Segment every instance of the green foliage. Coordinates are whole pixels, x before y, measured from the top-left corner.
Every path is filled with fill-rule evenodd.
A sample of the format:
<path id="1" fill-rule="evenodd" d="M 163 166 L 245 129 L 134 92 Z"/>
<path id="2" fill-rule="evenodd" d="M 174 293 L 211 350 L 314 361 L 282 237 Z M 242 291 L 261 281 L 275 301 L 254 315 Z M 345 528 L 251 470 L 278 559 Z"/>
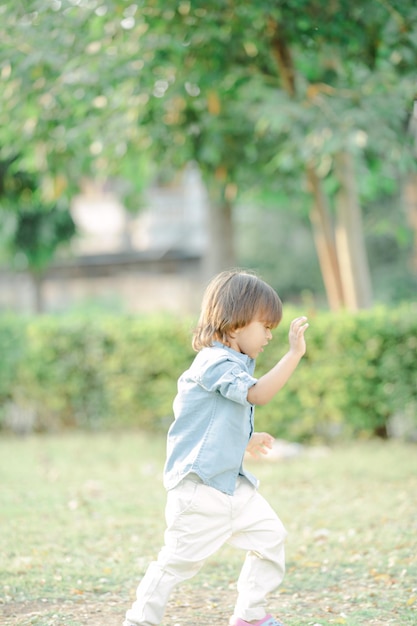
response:
<path id="1" fill-rule="evenodd" d="M 42 272 L 52 259 L 57 249 L 64 243 L 68 242 L 75 233 L 75 225 L 68 210 L 68 205 L 64 198 L 46 201 L 43 197 L 40 179 L 33 174 L 16 169 L 16 157 L 0 162 L 0 216 L 3 224 L 2 233 L 3 254 L 7 252 L 9 265 L 27 268 L 33 272 Z"/>
<path id="2" fill-rule="evenodd" d="M 24 3 L 6 0 L 0 10 L 4 30 L 0 50 L 1 77 L 4 87 L 0 97 L 0 147 L 6 158 L 11 150 L 20 152 L 25 170 L 42 169 L 46 177 L 54 178 L 58 173 L 74 183 L 81 174 L 128 175 L 133 186 L 143 173 L 142 154 L 147 153 L 176 168 L 194 158 L 211 177 L 220 165 L 234 183 L 245 187 L 270 174 L 270 185 L 278 170 L 299 176 L 297 168 L 312 157 L 321 160 L 347 142 L 353 150 L 358 148 L 357 135 L 367 133 L 373 150 L 383 158 L 398 162 L 406 133 L 404 121 L 414 97 L 415 40 L 417 13 L 413 0 L 368 3 L 340 0 L 326 4 L 321 1 L 293 0 L 278 3 L 268 0 L 251 3 L 209 1 L 204 3 L 157 0 L 130 5 L 122 0 L 64 0 L 47 4 L 42 0 L 28 0 Z M 294 61 L 298 93 L 296 100 L 287 97 L 277 62 L 278 46 L 287 47 Z"/>
<path id="3" fill-rule="evenodd" d="M 251 3 L 211 0 L 204 3 L 155 0 L 130 5 L 123 0 L 62 0 L 46 3 L 42 0 L 5 0 L 0 7 L 3 28 L 0 52 L 0 154 L 3 161 L 19 153 L 20 169 L 42 175 L 42 190 L 54 188 L 56 197 L 73 192 L 81 177 L 118 178 L 125 205 L 137 210 L 141 194 L 154 168 L 176 171 L 191 160 L 198 162 L 213 204 L 223 196 L 232 204 L 245 190 L 274 196 L 288 189 L 292 194 L 285 204 L 292 213 L 306 211 L 305 165 L 314 163 L 331 200 L 339 183 L 332 169 L 332 157 L 341 150 L 353 152 L 361 169 L 357 177 L 361 200 L 375 201 L 398 190 L 400 175 L 415 166 L 406 123 L 415 97 L 415 71 L 417 12 L 414 0 L 368 1 L 335 0 L 327 4 L 319 0 L 261 0 Z M 285 83 L 285 75 L 294 78 L 293 94 Z M 35 263 L 46 263 L 44 256 Z"/>
<path id="4" fill-rule="evenodd" d="M 65 427 L 104 428 L 137 427 L 151 430 L 166 429 L 172 419 L 172 402 L 175 395 L 177 378 L 188 366 L 194 354 L 190 345 L 192 321 L 163 317 L 156 318 L 119 316 L 94 317 L 85 316 L 39 317 L 31 320 L 0 318 L 0 346 L 3 354 L 0 369 L 0 400 L 3 425 L 11 425 L 10 412 L 35 415 L 35 428 L 52 430 Z M 311 314 L 308 335 L 308 352 L 293 377 L 269 405 L 257 408 L 256 430 L 267 430 L 276 436 L 295 440 L 330 439 L 340 437 L 385 435 L 392 418 L 417 423 L 417 317 L 415 304 L 391 310 L 380 309 L 359 314 Z M 286 329 L 292 315 L 288 310 L 273 343 L 258 361 L 257 377 L 269 369 L 287 349 Z"/>
<path id="5" fill-rule="evenodd" d="M 328 313 L 310 316 L 310 327 L 308 331 L 308 352 L 293 377 L 269 405 L 258 410 L 258 419 L 266 429 L 296 440 L 319 438 L 329 439 L 348 436 L 386 435 L 390 420 L 398 419 L 404 423 L 413 422 L 415 431 L 417 424 L 417 389 L 415 383 L 417 376 L 417 306 L 409 304 L 392 310 L 382 308 L 354 315 L 345 313 L 337 315 Z M 262 370 L 273 365 L 273 356 L 270 350 L 265 354 L 262 364 Z"/>
<path id="6" fill-rule="evenodd" d="M 185 368 L 190 359 L 190 351 L 186 349 L 186 331 L 181 321 L 117 317 L 97 319 L 90 316 L 58 317 L 43 316 L 30 321 L 10 322 L 4 322 L 0 330 L 5 357 L 1 371 L 0 400 L 3 406 L 3 419 L 8 422 L 7 411 L 12 407 L 23 413 L 29 409 L 35 412 L 37 429 L 44 430 L 77 426 L 91 428 L 107 426 L 136 426 L 144 428 L 157 428 L 171 419 L 171 406 L 176 386 L 176 373 Z M 10 327 L 16 335 L 16 325 L 22 333 L 21 352 L 15 352 L 13 343 L 10 339 Z"/>
<path id="7" fill-rule="evenodd" d="M 18 371 L 21 364 L 25 361 L 27 350 L 27 342 L 26 338 L 27 320 L 17 318 L 10 315 L 7 316 L 3 315 L 0 318 L 0 402 L 2 404 L 11 398 L 11 394 L 16 393 L 19 387 L 19 376 Z"/>

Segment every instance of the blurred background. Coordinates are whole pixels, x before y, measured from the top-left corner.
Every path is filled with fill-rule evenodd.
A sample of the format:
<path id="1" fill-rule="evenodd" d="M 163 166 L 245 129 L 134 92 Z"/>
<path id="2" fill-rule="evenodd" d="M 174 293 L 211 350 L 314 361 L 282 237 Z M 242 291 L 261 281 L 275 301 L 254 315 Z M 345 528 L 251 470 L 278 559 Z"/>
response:
<path id="1" fill-rule="evenodd" d="M 306 0 L 244 2 L 149 0 L 135 3 L 122 0 L 5 0 L 0 7 L 0 192 L 1 238 L 0 308 L 19 312 L 60 311 L 95 303 L 113 310 L 195 312 L 206 280 L 217 271 L 234 265 L 254 268 L 275 287 L 285 301 L 314 303 L 316 307 L 353 310 L 415 298 L 417 283 L 416 73 L 417 9 L 412 0 L 358 2 Z"/>
<path id="2" fill-rule="evenodd" d="M 189 337 L 206 283 L 217 271 L 236 266 L 254 269 L 278 291 L 286 306 L 313 317 L 303 394 L 291 386 L 277 406 L 262 412 L 264 428 L 298 439 L 363 433 L 387 436 L 395 428 L 417 439 L 416 340 L 417 248 L 417 8 L 414 0 L 262 0 L 255 2 L 227 0 L 4 0 L 0 7 L 0 346 L 4 360 L 0 368 L 0 423 L 15 424 L 14 429 L 49 428 L 51 424 L 86 425 L 105 419 L 133 424 L 169 423 L 176 378 L 190 360 Z M 152 322 L 161 314 L 174 316 L 175 322 Z M 88 322 L 62 316 L 97 315 Z M 145 384 L 147 397 L 136 388 L 139 380 Z M 341 315 L 334 326 L 326 315 Z M 115 315 L 109 324 L 101 317 Z"/>

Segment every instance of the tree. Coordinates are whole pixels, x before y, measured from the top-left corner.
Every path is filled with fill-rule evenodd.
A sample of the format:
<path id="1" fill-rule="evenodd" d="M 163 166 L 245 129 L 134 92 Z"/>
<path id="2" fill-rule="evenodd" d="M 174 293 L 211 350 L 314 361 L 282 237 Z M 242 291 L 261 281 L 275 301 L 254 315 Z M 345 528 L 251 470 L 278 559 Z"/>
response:
<path id="1" fill-rule="evenodd" d="M 354 308 L 367 302 L 358 300 L 358 282 L 367 273 L 360 228 L 360 180 L 356 169 L 369 170 L 369 155 L 384 161 L 386 173 L 394 177 L 406 143 L 402 121 L 413 98 L 416 20 L 416 10 L 411 0 L 352 2 L 337 0 L 324 6 L 317 0 L 261 0 L 256 3 L 213 0 L 209 2 L 149 0 L 140 6 L 116 0 L 45 1 L 31 0 L 23 4 L 9 1 L 3 6 L 4 22 L 2 73 L 5 84 L 4 105 L 0 114 L 0 146 L 26 145 L 24 164 L 30 172 L 34 167 L 44 171 L 44 195 L 64 171 L 67 184 L 88 171 L 98 175 L 129 175 L 133 185 L 143 185 L 148 157 L 167 167 L 178 168 L 193 159 L 199 164 L 211 199 L 212 244 L 208 272 L 234 263 L 232 245 L 232 217 L 237 198 L 248 188 L 286 186 L 294 192 L 304 189 L 308 179 L 313 200 L 312 222 L 330 304 L 336 309 L 342 303 Z M 352 284 L 352 303 L 347 296 L 346 282 Z M 354 214 L 356 223 L 347 228 Z M 366 279 L 361 291 L 367 292 Z M 336 238 L 335 230 L 345 235 Z M 361 264 L 352 263 L 362 256 Z"/>
<path id="2" fill-rule="evenodd" d="M 45 269 L 49 264 L 57 249 L 69 241 L 75 232 L 75 226 L 67 207 L 63 199 L 54 203 L 45 204 L 40 195 L 38 185 L 33 175 L 14 169 L 14 158 L 7 161 L 0 162 L 0 210 L 2 214 L 3 226 L 3 243 L 13 266 L 19 269 L 27 269 L 32 277 L 35 295 L 35 310 L 40 313 L 43 309 L 42 286 L 42 276 Z"/>

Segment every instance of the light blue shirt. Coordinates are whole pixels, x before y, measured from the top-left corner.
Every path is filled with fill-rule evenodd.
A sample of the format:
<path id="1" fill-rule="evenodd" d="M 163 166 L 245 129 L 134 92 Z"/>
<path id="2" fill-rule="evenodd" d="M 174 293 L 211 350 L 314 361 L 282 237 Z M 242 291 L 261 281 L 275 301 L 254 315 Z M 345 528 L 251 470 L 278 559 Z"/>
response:
<path id="1" fill-rule="evenodd" d="M 204 483 L 230 495 L 234 493 L 237 477 L 243 474 L 255 487 L 258 481 L 251 473 L 244 470 L 242 465 L 245 450 L 254 429 L 254 407 L 247 399 L 248 389 L 258 381 L 253 376 L 255 360 L 216 341 L 213 346 L 204 348 L 198 353 L 190 368 L 182 374 L 178 382 L 178 392 L 173 404 L 175 418 L 168 432 L 167 445 L 167 458 L 164 471 L 164 485 L 168 490 L 173 488 L 185 477 L 191 473 L 197 474 Z"/>

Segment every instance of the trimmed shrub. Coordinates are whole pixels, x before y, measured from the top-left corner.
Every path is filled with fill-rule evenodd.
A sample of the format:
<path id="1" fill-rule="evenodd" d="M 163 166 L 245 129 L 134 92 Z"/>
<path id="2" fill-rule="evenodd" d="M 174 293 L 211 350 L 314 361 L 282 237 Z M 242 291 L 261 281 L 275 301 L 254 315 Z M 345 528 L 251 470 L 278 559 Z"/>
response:
<path id="1" fill-rule="evenodd" d="M 323 313 L 309 317 L 310 326 L 307 332 L 307 353 L 291 379 L 269 405 L 257 409 L 257 427 L 262 424 L 263 429 L 297 440 L 323 439 L 327 440 L 342 437 L 379 435 L 386 437 L 392 418 L 414 423 L 413 429 L 417 429 L 417 305 L 411 304 L 392 310 L 381 308 L 354 314 L 343 313 L 339 314 Z M 274 363 L 271 346 L 263 357 L 258 375 L 271 367 Z M 287 310 L 283 323 L 276 332 L 280 339 L 292 316 Z"/>
<path id="2" fill-rule="evenodd" d="M 5 316 L 0 318 L 0 420 L 3 427 L 23 432 L 33 429 L 54 430 L 71 427 L 94 428 L 134 427 L 166 430 L 172 419 L 172 404 L 176 391 L 176 379 L 189 365 L 194 356 L 191 346 L 191 331 L 195 321 L 163 316 L 69 316 L 42 316 L 30 319 Z M 356 314 L 312 313 L 307 337 L 308 351 L 294 375 L 272 402 L 256 409 L 256 428 L 290 440 L 305 441 L 388 434 L 393 421 L 411 425 L 411 430 L 417 430 L 417 305 L 411 304 L 394 309 L 382 308 Z M 258 377 L 273 365 L 288 349 L 288 322 L 300 313 L 286 309 L 283 322 L 275 332 L 275 339 L 259 359 L 256 372 Z"/>

